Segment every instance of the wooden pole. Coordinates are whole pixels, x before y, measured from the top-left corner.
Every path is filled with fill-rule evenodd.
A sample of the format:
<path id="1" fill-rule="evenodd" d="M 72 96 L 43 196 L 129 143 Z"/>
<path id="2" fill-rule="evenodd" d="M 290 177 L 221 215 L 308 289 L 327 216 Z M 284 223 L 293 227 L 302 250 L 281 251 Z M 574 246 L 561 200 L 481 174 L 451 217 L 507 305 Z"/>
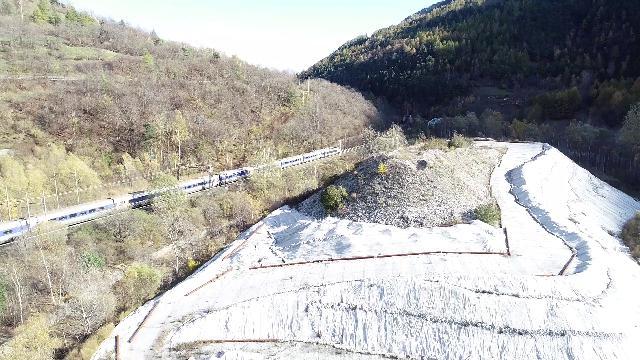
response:
<path id="1" fill-rule="evenodd" d="M 7 185 L 5 185 L 6 204 L 7 216 L 8 221 L 11 221 L 11 217 L 10 202 L 9 194 Z"/>
<path id="2" fill-rule="evenodd" d="M 79 181 L 77 173 L 77 170 L 74 171 L 75 181 L 75 185 L 77 200 L 77 204 L 80 204 L 79 191 Z"/>
<path id="3" fill-rule="evenodd" d="M 19 4 L 21 20 L 22 24 L 24 21 L 24 15 L 23 4 L 23 0 L 19 0 Z"/>
<path id="4" fill-rule="evenodd" d="M 46 214 L 47 216 L 47 209 L 46 198 L 44 190 L 42 192 L 42 204 L 45 216 Z"/>
<path id="5" fill-rule="evenodd" d="M 119 335 L 116 335 L 115 338 L 115 360 L 121 360 L 120 342 Z"/>
<path id="6" fill-rule="evenodd" d="M 54 179 L 54 183 L 56 195 L 57 208 L 59 209 L 60 207 L 59 194 L 58 187 L 57 176 L 55 176 Z"/>
<path id="7" fill-rule="evenodd" d="M 28 193 L 25 193 L 25 197 L 27 210 L 27 218 L 30 219 L 31 215 L 30 206 L 29 202 Z"/>

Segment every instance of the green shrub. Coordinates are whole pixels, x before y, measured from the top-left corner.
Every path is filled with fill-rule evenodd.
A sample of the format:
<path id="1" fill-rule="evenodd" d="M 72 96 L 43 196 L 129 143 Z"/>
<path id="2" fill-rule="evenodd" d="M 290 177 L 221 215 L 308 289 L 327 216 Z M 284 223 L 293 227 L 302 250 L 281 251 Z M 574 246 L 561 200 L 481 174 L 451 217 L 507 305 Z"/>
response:
<path id="1" fill-rule="evenodd" d="M 127 268 L 124 276 L 120 282 L 119 286 L 122 296 L 122 300 L 125 306 L 129 307 L 138 305 L 155 295 L 161 284 L 162 278 L 160 272 L 148 265 L 140 263 L 134 263 Z"/>
<path id="2" fill-rule="evenodd" d="M 326 188 L 322 194 L 321 199 L 322 204 L 327 212 L 331 213 L 336 211 L 344 207 L 344 202 L 348 195 L 346 189 L 341 186 L 331 185 Z"/>
<path id="3" fill-rule="evenodd" d="M 620 235 L 623 241 L 629 248 L 633 257 L 640 258 L 640 212 L 639 212 L 625 224 Z"/>
<path id="4" fill-rule="evenodd" d="M 0 360 L 46 360 L 54 358 L 55 349 L 63 343 L 53 333 L 51 323 L 47 315 L 41 314 L 34 314 L 27 319 L 24 323 L 17 327 L 13 337 L 5 344 L 0 348 Z"/>
<path id="5" fill-rule="evenodd" d="M 187 261 L 187 267 L 189 271 L 189 272 L 193 272 L 200 266 L 200 262 L 192 258 L 189 258 Z"/>
<path id="6" fill-rule="evenodd" d="M 85 13 L 79 12 L 77 11 L 73 8 L 69 8 L 66 13 L 65 16 L 66 21 L 73 23 L 75 23 L 86 26 L 89 25 L 95 24 L 96 20 L 92 17 Z"/>
<path id="7" fill-rule="evenodd" d="M 108 338 L 114 328 L 114 324 L 110 322 L 101 327 L 84 341 L 81 345 L 74 349 L 69 352 L 65 358 L 65 360 L 83 360 L 90 359 L 97 350 L 102 342 Z"/>
<path id="8" fill-rule="evenodd" d="M 450 139 L 448 144 L 450 148 L 461 148 L 468 147 L 471 145 L 471 141 L 463 136 L 455 132 L 451 140 Z"/>
<path id="9" fill-rule="evenodd" d="M 448 150 L 449 146 L 449 142 L 445 139 L 439 138 L 429 138 L 424 140 L 420 143 L 420 146 L 421 150 L 429 150 L 433 149 L 444 150 L 442 151 Z"/>
<path id="10" fill-rule="evenodd" d="M 104 257 L 97 253 L 88 251 L 81 254 L 81 260 L 84 267 L 88 269 L 98 269 L 102 268 L 106 265 L 106 261 Z"/>
<path id="11" fill-rule="evenodd" d="M 61 16 L 52 9 L 51 4 L 49 0 L 40 0 L 37 5 L 31 17 L 32 20 L 37 23 L 49 23 L 53 25 L 58 25 L 61 21 Z"/>
<path id="12" fill-rule="evenodd" d="M 386 164 L 382 162 L 380 164 L 379 162 L 377 169 L 377 173 L 380 175 L 384 175 L 388 172 L 388 168 Z"/>
<path id="13" fill-rule="evenodd" d="M 486 204 L 478 206 L 474 211 L 474 213 L 477 219 L 493 226 L 499 226 L 501 219 L 500 211 L 498 207 L 494 202 L 490 204 Z"/>

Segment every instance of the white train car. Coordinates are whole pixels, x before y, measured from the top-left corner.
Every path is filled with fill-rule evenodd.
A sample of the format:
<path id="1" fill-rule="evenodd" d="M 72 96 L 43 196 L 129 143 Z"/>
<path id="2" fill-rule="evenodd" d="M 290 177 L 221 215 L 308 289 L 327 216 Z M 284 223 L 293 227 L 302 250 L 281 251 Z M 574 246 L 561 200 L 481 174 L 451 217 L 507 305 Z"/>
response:
<path id="1" fill-rule="evenodd" d="M 133 197 L 133 193 L 127 193 L 129 194 L 121 195 L 116 197 L 112 197 L 113 203 L 114 201 L 114 206 L 117 208 L 129 207 L 130 205 L 130 201 Z"/>
<path id="2" fill-rule="evenodd" d="M 302 155 L 296 155 L 298 156 L 289 157 L 282 159 L 278 161 L 278 164 L 282 169 L 297 165 L 302 164 L 304 159 Z"/>
<path id="3" fill-rule="evenodd" d="M 249 177 L 252 169 L 250 168 L 242 168 L 226 171 L 224 171 L 219 174 L 219 184 L 225 184 L 233 182 Z"/>
<path id="4" fill-rule="evenodd" d="M 302 162 L 305 163 L 318 160 L 318 159 L 322 158 L 322 152 L 319 150 L 318 150 L 308 153 L 302 155 L 303 159 Z"/>
<path id="5" fill-rule="evenodd" d="M 336 147 L 332 148 L 327 148 L 319 150 L 318 151 L 322 152 L 322 157 L 328 157 L 338 155 L 342 153 L 342 151 L 340 148 Z"/>
<path id="6" fill-rule="evenodd" d="M 219 181 L 220 177 L 219 175 L 211 176 L 207 176 L 191 180 L 185 181 L 179 184 L 178 187 L 188 194 L 199 191 L 205 190 L 215 186 L 219 185 Z"/>
<path id="7" fill-rule="evenodd" d="M 114 199 L 109 198 L 109 199 L 99 201 L 80 205 L 49 213 L 45 215 L 41 215 L 34 218 L 31 218 L 36 219 L 29 224 L 33 227 L 39 224 L 48 221 L 54 221 L 63 224 L 71 225 L 87 221 L 103 215 L 107 212 L 111 211 L 116 207 L 115 204 Z"/>
<path id="8" fill-rule="evenodd" d="M 208 180 L 204 178 L 200 178 L 196 179 L 190 180 L 180 183 L 177 187 L 182 190 L 186 193 L 188 194 L 206 189 L 208 184 Z"/>
<path id="9" fill-rule="evenodd" d="M 29 225 L 27 221 L 23 219 L 19 219 L 21 220 L 12 221 L 0 224 L 0 244 L 7 242 L 13 238 L 24 234 L 29 231 Z"/>

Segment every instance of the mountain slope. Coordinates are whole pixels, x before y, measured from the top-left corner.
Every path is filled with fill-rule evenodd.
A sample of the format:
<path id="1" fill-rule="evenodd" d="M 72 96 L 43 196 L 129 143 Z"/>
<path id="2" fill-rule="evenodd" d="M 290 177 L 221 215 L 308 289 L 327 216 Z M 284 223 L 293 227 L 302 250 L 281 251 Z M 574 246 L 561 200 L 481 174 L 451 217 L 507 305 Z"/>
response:
<path id="1" fill-rule="evenodd" d="M 332 54 L 300 74 L 301 78 L 321 77 L 387 98 L 412 119 L 407 127 L 448 137 L 455 131 L 473 136 L 479 135 L 545 141 L 553 144 L 581 163 L 640 186 L 637 180 L 640 170 L 640 140 L 619 143 L 617 131 L 623 126 L 632 104 L 640 101 L 640 34 L 640 3 L 636 1 L 573 0 L 547 1 L 513 0 L 451 0 L 434 5 L 409 17 L 399 24 L 377 31 L 370 36 L 361 36 L 343 45 Z M 442 128 L 428 129 L 425 118 L 465 115 L 471 111 L 476 114 L 449 119 Z M 635 126 L 633 118 L 626 123 Z"/>
<path id="2" fill-rule="evenodd" d="M 395 26 L 380 30 L 369 37 L 360 37 L 346 44 L 302 74 L 303 77 L 322 77 L 391 98 L 398 104 L 423 105 L 430 106 L 469 92 L 471 86 L 484 82 L 505 85 L 509 87 L 532 85 L 568 86 L 579 83 L 584 71 L 594 80 L 637 78 L 640 74 L 640 46 L 637 36 L 640 29 L 635 20 L 640 14 L 640 4 L 630 1 L 614 2 L 578 0 L 544 1 L 506 0 L 496 1 L 474 0 L 456 0 L 442 3 L 417 13 Z"/>
<path id="3" fill-rule="evenodd" d="M 162 40 L 157 36 L 118 22 L 94 18 L 53 0 L 0 0 L 0 223 L 119 194 L 175 184 L 175 175 L 186 177 L 208 170 L 214 173 L 338 143 L 338 139 L 355 135 L 382 118 L 374 105 L 357 92 L 323 80 L 301 84 L 294 76 L 249 65 L 238 58 L 225 56 L 215 51 Z M 316 165 L 256 174 L 249 182 L 203 192 L 189 198 L 178 192 L 167 192 L 149 207 L 122 212 L 72 228 L 45 223 L 14 244 L 0 248 L 0 360 L 88 359 L 93 347 L 118 318 L 178 279 L 184 278 L 254 221 L 266 210 L 310 190 L 350 166 L 345 157 Z"/>
<path id="4" fill-rule="evenodd" d="M 13 200 L 71 191 L 78 187 L 93 187 L 127 178 L 149 178 L 151 173 L 168 172 L 174 175 L 176 166 L 182 164 L 182 172 L 206 169 L 210 165 L 216 172 L 266 157 L 275 158 L 334 143 L 340 138 L 357 134 L 364 128 L 381 119 L 376 108 L 356 92 L 324 81 L 312 81 L 307 94 L 307 84 L 300 84 L 294 76 L 249 65 L 234 57 L 227 57 L 212 49 L 202 49 L 160 39 L 155 35 L 112 21 L 95 19 L 56 2 L 1 0 L 0 5 L 0 138 L 3 152 L 14 156 L 0 157 L 0 185 L 7 185 L 10 204 L 1 204 L 2 208 L 12 208 L 12 218 L 26 214 L 27 209 Z M 96 194 L 82 195 L 84 201 L 89 200 Z M 19 4 L 23 4 L 23 18 L 20 13 Z M 54 187 L 56 175 L 59 189 Z"/>

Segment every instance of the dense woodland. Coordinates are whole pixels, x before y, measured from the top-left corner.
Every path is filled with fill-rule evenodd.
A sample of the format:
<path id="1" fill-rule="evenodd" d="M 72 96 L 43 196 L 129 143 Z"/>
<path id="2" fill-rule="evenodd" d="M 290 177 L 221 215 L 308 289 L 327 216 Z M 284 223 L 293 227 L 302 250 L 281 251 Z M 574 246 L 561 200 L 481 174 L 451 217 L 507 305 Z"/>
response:
<path id="1" fill-rule="evenodd" d="M 412 15 L 399 24 L 377 31 L 370 36 L 361 36 L 345 44 L 328 57 L 301 74 L 301 78 L 320 77 L 385 97 L 405 113 L 408 127 L 416 131 L 448 136 L 454 131 L 476 135 L 548 141 L 584 164 L 624 180 L 620 185 L 640 187 L 640 137 L 638 133 L 638 112 L 631 109 L 640 99 L 640 5 L 638 1 L 575 0 L 451 0 L 442 2 Z M 426 122 L 434 118 L 443 118 L 435 130 Z"/>
<path id="2" fill-rule="evenodd" d="M 157 35 L 132 28 L 124 23 L 95 18 L 54 1 L 0 0 L 0 221 L 5 221 L 43 210 L 103 198 L 113 193 L 174 185 L 178 176 L 207 170 L 216 171 L 254 164 L 328 145 L 382 123 L 382 113 L 358 92 L 321 80 L 302 83 L 293 75 L 255 67 L 211 49 L 199 49 L 160 39 Z M 44 226 L 12 245 L 0 248 L 0 359 L 88 359 L 97 345 L 123 316 L 163 289 L 185 277 L 265 213 L 287 200 L 314 190 L 352 165 L 355 159 L 343 158 L 295 169 L 254 174 L 248 182 L 231 189 L 218 188 L 188 198 L 178 192 L 167 193 L 146 209 L 132 210 L 72 229 Z"/>

